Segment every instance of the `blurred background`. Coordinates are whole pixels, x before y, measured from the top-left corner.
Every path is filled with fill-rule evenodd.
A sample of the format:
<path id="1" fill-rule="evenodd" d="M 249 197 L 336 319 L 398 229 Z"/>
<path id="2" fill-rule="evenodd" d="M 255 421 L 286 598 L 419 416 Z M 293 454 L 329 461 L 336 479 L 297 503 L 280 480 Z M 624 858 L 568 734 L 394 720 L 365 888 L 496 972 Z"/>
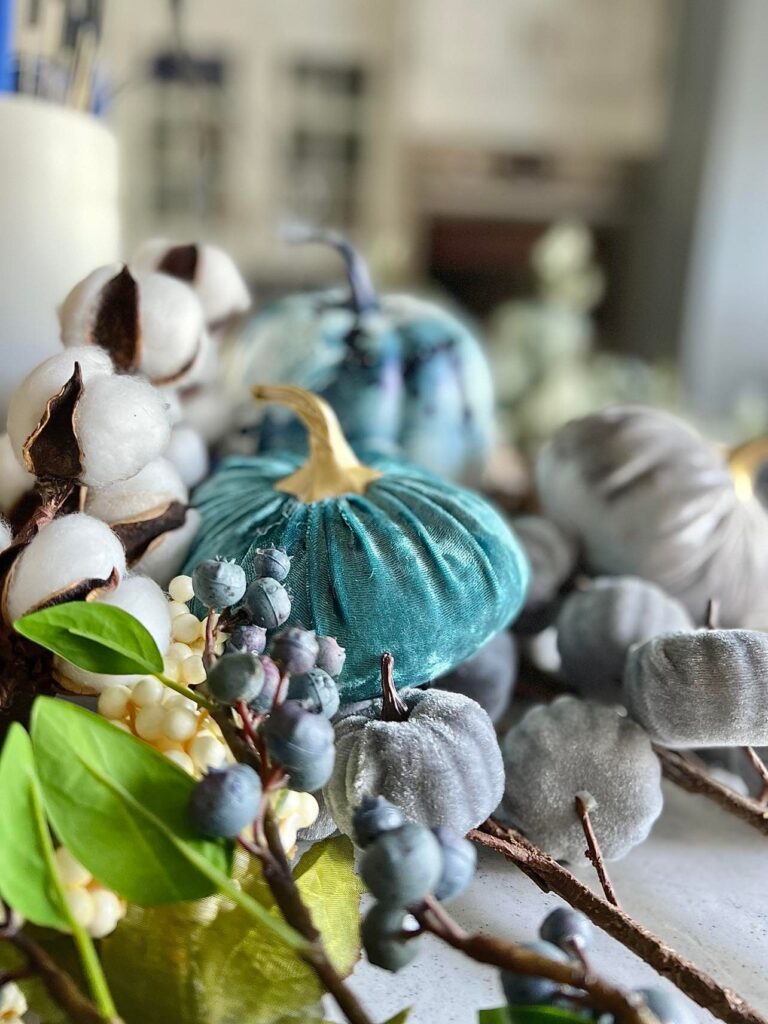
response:
<path id="1" fill-rule="evenodd" d="M 18 345 L 35 308 L 48 308 L 47 294 L 7 283 L 51 265 L 59 295 L 98 262 L 129 255 L 146 236 L 214 240 L 232 253 L 252 288 L 256 306 L 283 292 L 339 281 L 339 258 L 319 247 L 290 247 L 279 241 L 280 226 L 297 221 L 340 228 L 364 249 L 380 286 L 423 291 L 451 302 L 475 319 L 492 355 L 502 412 L 512 440 L 534 444 L 562 420 L 614 399 L 650 400 L 691 412 L 731 443 L 768 429 L 768 132 L 768 4 L 763 0 L 341 0 L 82 0 L 0 0 L 14 62 L 7 87 L 19 102 L 66 106 L 83 121 L 98 119 L 118 141 L 114 156 L 102 137 L 77 142 L 74 122 L 51 155 L 51 129 L 29 159 L 53 168 L 66 163 L 73 145 L 85 161 L 57 183 L 18 173 L 35 127 L 30 112 L 14 127 L 0 105 L 0 140 L 6 201 L 0 200 L 0 277 L 7 279 L 3 345 Z M 20 254 L 41 189 L 56 200 L 30 245 L 29 268 Z M 51 235 L 56 220 L 68 216 L 57 241 Z M 35 327 L 38 348 L 47 327 Z"/>

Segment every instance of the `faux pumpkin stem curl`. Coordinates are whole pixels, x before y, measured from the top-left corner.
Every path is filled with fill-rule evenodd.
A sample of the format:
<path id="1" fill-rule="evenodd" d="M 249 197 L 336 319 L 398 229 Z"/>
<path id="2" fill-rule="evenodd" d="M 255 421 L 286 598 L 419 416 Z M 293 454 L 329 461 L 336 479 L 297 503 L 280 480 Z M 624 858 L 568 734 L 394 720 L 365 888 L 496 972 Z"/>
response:
<path id="1" fill-rule="evenodd" d="M 371 483 L 383 476 L 380 471 L 364 465 L 359 461 L 345 438 L 336 415 L 329 405 L 319 396 L 296 386 L 260 385 L 253 388 L 253 395 L 258 400 L 285 405 L 292 410 L 308 430 L 309 456 L 301 468 L 275 484 L 277 490 L 293 495 L 303 502 L 308 503 L 350 494 L 364 494 Z"/>
<path id="2" fill-rule="evenodd" d="M 381 720 L 389 722 L 404 722 L 408 717 L 409 711 L 407 706 L 398 693 L 394 681 L 394 656 L 389 652 L 385 652 L 381 657 L 380 663 L 381 667 L 382 707 Z"/>
<path id="3" fill-rule="evenodd" d="M 578 793 L 575 798 L 575 808 L 581 822 L 587 844 L 586 855 L 594 867 L 607 900 L 618 907 L 619 903 L 618 898 L 607 871 L 597 838 L 590 817 L 590 805 L 594 806 L 594 799 L 588 793 Z"/>

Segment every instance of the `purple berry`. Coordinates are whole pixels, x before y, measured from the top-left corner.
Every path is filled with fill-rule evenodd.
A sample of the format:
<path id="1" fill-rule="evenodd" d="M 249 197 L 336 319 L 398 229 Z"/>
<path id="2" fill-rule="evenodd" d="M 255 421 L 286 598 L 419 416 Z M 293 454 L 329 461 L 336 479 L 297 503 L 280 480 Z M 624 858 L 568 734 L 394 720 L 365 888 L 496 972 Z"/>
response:
<path id="1" fill-rule="evenodd" d="M 282 583 L 290 573 L 291 559 L 283 548 L 273 548 L 257 549 L 253 557 L 253 573 L 259 577 L 270 577 Z"/>
<path id="2" fill-rule="evenodd" d="M 318 651 L 318 643 L 314 631 L 303 629 L 297 626 L 286 626 L 274 636 L 270 645 L 270 658 L 285 671 L 295 674 L 299 674 L 307 672 L 314 667 Z"/>
<path id="3" fill-rule="evenodd" d="M 239 624 L 234 626 L 230 634 L 225 647 L 228 653 L 244 652 L 254 655 L 259 655 L 263 653 L 266 647 L 266 631 L 263 627 L 253 624 Z"/>
<path id="4" fill-rule="evenodd" d="M 268 630 L 275 629 L 284 623 L 290 615 L 291 607 L 291 602 L 287 592 L 280 582 L 272 578 L 259 578 L 250 584 L 245 593 L 244 603 L 248 613 L 255 624 Z"/>
<path id="5" fill-rule="evenodd" d="M 335 682 L 328 673 L 319 668 L 313 668 L 308 671 L 292 677 L 289 682 L 288 691 L 288 698 L 302 702 L 311 710 L 315 711 L 330 719 L 335 715 L 338 710 L 340 702 L 339 692 Z"/>
<path id="6" fill-rule="evenodd" d="M 234 838 L 257 817 L 263 789 L 258 775 L 249 765 L 236 764 L 219 770 L 212 771 L 197 783 L 192 792 L 189 805 L 190 819 L 195 830 L 203 835 L 214 838 Z"/>
<path id="7" fill-rule="evenodd" d="M 337 641 L 334 637 L 317 636 L 318 654 L 316 660 L 316 666 L 335 678 L 341 674 L 346 660 L 346 651 Z"/>

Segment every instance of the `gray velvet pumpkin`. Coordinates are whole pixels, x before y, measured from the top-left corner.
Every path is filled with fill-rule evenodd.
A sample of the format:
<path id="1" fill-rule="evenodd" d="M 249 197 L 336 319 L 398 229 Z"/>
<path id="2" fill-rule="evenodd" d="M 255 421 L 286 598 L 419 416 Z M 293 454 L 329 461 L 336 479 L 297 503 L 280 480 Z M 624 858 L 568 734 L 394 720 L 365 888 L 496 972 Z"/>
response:
<path id="1" fill-rule="evenodd" d="M 555 858 L 575 864 L 585 864 L 585 835 L 574 804 L 577 794 L 590 795 L 596 804 L 589 816 L 604 857 L 609 860 L 619 859 L 647 837 L 663 806 L 660 765 L 647 735 L 637 724 L 604 706 L 564 695 L 548 705 L 535 706 L 507 734 L 502 745 L 506 773 L 505 796 L 497 815 L 516 827 Z"/>
<path id="2" fill-rule="evenodd" d="M 693 623 L 684 606 L 650 582 L 634 577 L 600 577 L 565 598 L 557 619 L 557 634 L 562 673 L 568 683 L 587 698 L 616 703 L 621 701 L 621 690 L 624 667 L 629 649 L 662 633 L 695 629 Z"/>
<path id="3" fill-rule="evenodd" d="M 722 623 L 728 627 L 768 622 L 768 516 L 755 497 L 739 497 L 725 460 L 715 449 L 678 418 L 652 408 L 611 407 L 565 425 L 541 452 L 536 470 L 539 495 L 546 515 L 579 540 L 586 568 L 595 574 L 639 576 L 652 581 L 684 604 L 696 622 L 702 622 L 709 598 L 718 598 Z"/>
<path id="4" fill-rule="evenodd" d="M 514 625 L 515 632 L 525 635 L 536 634 L 551 625 L 555 619 L 560 605 L 561 590 L 573 575 L 577 566 L 578 548 L 574 538 L 566 534 L 551 520 L 539 515 L 526 515 L 513 518 L 512 524 L 519 542 L 528 557 L 531 568 L 531 576 L 523 609 Z"/>
<path id="5" fill-rule="evenodd" d="M 460 694 L 436 690 L 403 689 L 398 693 L 408 712 L 404 721 L 382 721 L 383 701 L 379 698 L 355 709 L 335 722 L 336 756 L 333 773 L 323 792 L 328 809 L 342 833 L 352 835 L 352 817 L 364 794 L 381 795 L 400 808 L 409 820 L 435 827 L 441 824 L 462 835 L 485 820 L 496 808 L 504 790 L 504 771 L 500 750 L 490 718 L 476 702 Z"/>
<path id="6" fill-rule="evenodd" d="M 662 635 L 631 651 L 627 661 L 624 679 L 624 701 L 630 714 L 658 744 L 679 749 L 703 747 L 758 746 L 768 744 L 768 634 L 754 631 L 713 629 Z"/>
<path id="7" fill-rule="evenodd" d="M 502 631 L 486 643 L 475 655 L 432 683 L 433 687 L 466 696 L 477 702 L 486 712 L 494 724 L 504 714 L 511 700 L 518 671 L 518 654 L 515 639 L 509 631 Z"/>

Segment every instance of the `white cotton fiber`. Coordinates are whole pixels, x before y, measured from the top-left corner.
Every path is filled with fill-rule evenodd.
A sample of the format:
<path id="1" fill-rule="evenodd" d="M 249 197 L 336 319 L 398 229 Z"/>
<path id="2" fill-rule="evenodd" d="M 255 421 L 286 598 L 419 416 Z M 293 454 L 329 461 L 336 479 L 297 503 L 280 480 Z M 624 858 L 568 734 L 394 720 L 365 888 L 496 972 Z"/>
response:
<path id="1" fill-rule="evenodd" d="M 202 308 L 192 289 L 185 284 L 164 274 L 149 273 L 136 275 L 139 288 L 141 351 L 139 370 L 155 381 L 171 381 L 195 360 L 205 329 Z"/>
<path id="2" fill-rule="evenodd" d="M 98 602 L 121 608 L 139 620 L 153 637 L 160 651 L 164 654 L 170 645 L 171 633 L 171 619 L 169 603 L 162 590 L 153 580 L 143 576 L 130 576 L 125 578 L 117 588 L 98 598 Z M 143 675 L 113 675 L 92 673 L 79 668 L 57 657 L 56 666 L 59 676 L 74 684 L 76 689 L 99 693 L 110 687 L 118 685 L 134 685 Z"/>
<path id="3" fill-rule="evenodd" d="M 152 543 L 146 553 L 133 568 L 152 578 L 165 589 L 172 579 L 179 574 L 201 524 L 201 517 L 197 510 L 190 508 L 187 512 L 184 524 L 175 530 L 166 532 Z"/>
<path id="4" fill-rule="evenodd" d="M 121 542 L 105 523 L 81 513 L 64 516 L 49 523 L 32 540 L 15 562 L 6 584 L 5 605 L 5 618 L 11 622 L 82 581 L 92 579 L 107 580 L 115 568 L 121 577 L 125 572 L 125 554 Z"/>
<path id="5" fill-rule="evenodd" d="M 80 364 L 84 385 L 99 377 L 106 377 L 112 373 L 112 364 L 108 354 L 98 349 L 86 347 L 68 349 L 46 360 L 28 374 L 13 393 L 9 406 L 7 428 L 14 455 L 20 466 L 25 467 L 22 451 L 25 443 L 39 423 L 51 398 L 56 395 L 72 376 L 76 362 Z"/>
<path id="6" fill-rule="evenodd" d="M 189 282 L 197 294 L 208 324 L 215 324 L 232 316 L 246 311 L 252 305 L 248 289 L 232 257 L 219 247 L 209 244 L 196 244 L 197 257 L 194 278 Z M 167 239 L 150 239 L 142 245 L 134 255 L 131 266 L 138 270 L 157 270 L 164 258 L 176 246 Z"/>
<path id="7" fill-rule="evenodd" d="M 165 458 L 173 464 L 185 485 L 191 489 L 201 482 L 208 475 L 210 462 L 207 446 L 198 431 L 187 424 L 181 424 L 173 428 L 169 444 L 164 453 Z"/>
<path id="8" fill-rule="evenodd" d="M 76 428 L 84 457 L 83 484 L 99 487 L 134 476 L 149 462 L 162 454 L 170 439 L 170 430 L 165 403 L 159 391 L 145 381 L 127 376 L 103 376 L 89 383 L 86 387 L 76 413 Z"/>
<path id="9" fill-rule="evenodd" d="M 58 312 L 62 343 L 67 347 L 90 344 L 92 340 L 92 333 L 99 307 L 99 297 L 104 286 L 121 271 L 122 264 L 114 263 L 97 268 L 72 288 L 60 306 Z"/>
<path id="10" fill-rule="evenodd" d="M 12 531 L 10 526 L 4 519 L 0 519 L 0 552 L 5 550 L 10 544 L 12 540 Z"/>
<path id="11" fill-rule="evenodd" d="M 9 513 L 23 495 L 35 486 L 35 478 L 28 471 L 20 466 L 14 454 L 9 435 L 4 434 L 0 436 L 0 512 Z"/>
<path id="12" fill-rule="evenodd" d="M 132 520 L 174 501 L 186 504 L 189 492 L 172 463 L 165 458 L 158 458 L 149 463 L 135 476 L 103 488 L 88 488 L 84 508 L 85 512 L 110 524 Z"/>

